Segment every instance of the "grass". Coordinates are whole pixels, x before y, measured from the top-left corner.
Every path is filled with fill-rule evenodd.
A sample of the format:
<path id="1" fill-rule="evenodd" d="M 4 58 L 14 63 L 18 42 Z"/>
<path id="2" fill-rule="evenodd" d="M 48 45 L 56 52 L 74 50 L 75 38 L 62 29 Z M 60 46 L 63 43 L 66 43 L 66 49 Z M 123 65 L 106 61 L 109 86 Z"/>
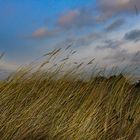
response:
<path id="1" fill-rule="evenodd" d="M 73 71 L 67 72 L 60 76 L 59 74 L 63 65 L 50 72 L 42 70 L 40 69 L 49 63 L 44 63 L 36 70 L 32 70 L 30 66 L 22 69 L 18 71 L 0 83 L 0 139 L 3 140 L 140 140 L 140 88 L 130 84 L 130 81 L 122 75 L 113 76 L 108 78 L 102 77 L 97 74 L 90 77 L 90 80 L 81 80 L 78 74 L 76 77 L 75 71 L 82 65 L 78 64 Z M 52 52 L 56 55 L 59 50 L 57 50 Z M 52 53 L 49 59 L 52 59 Z"/>

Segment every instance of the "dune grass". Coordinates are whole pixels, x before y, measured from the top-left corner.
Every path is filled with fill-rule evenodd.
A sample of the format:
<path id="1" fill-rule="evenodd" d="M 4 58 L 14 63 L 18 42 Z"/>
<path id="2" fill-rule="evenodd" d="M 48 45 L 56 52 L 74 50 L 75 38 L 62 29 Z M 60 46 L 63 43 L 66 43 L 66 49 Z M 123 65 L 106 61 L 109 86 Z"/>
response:
<path id="1" fill-rule="evenodd" d="M 130 84 L 130 81 L 126 79 L 123 75 L 113 76 L 109 78 L 102 77 L 98 75 L 92 76 L 89 80 L 85 81 L 73 76 L 67 72 L 62 76 L 56 78 L 60 70 L 56 70 L 52 72 L 42 71 L 41 72 L 40 68 L 36 70 L 31 72 L 31 68 L 26 68 L 18 71 L 4 81 L 0 83 L 0 140 L 140 140 L 140 89 Z M 43 63 L 41 67 L 45 65 L 47 63 Z"/>

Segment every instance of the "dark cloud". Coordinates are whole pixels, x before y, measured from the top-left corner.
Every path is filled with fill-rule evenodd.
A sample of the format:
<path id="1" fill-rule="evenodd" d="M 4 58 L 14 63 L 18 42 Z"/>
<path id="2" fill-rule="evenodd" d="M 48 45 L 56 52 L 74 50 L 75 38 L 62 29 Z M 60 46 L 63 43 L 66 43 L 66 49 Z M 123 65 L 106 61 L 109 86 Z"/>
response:
<path id="1" fill-rule="evenodd" d="M 106 31 L 111 31 L 115 30 L 119 28 L 125 23 L 124 19 L 118 19 L 114 21 L 106 28 Z"/>
<path id="2" fill-rule="evenodd" d="M 61 48 L 68 46 L 70 44 L 71 44 L 73 45 L 71 46 L 76 48 L 90 45 L 90 44 L 94 42 L 93 41 L 97 40 L 96 41 L 103 38 L 103 35 L 101 33 L 93 32 L 94 33 L 89 33 L 89 34 L 78 37 L 77 36 L 73 36 L 69 37 L 62 41 L 58 42 L 55 46 L 56 47 L 63 47 Z"/>
<path id="3" fill-rule="evenodd" d="M 121 62 L 125 61 L 127 58 L 127 61 L 129 57 L 130 59 L 130 55 L 127 54 L 129 53 L 125 50 L 121 50 L 117 49 L 112 53 L 114 54 L 110 54 L 104 58 L 104 60 L 108 60 L 112 62 L 112 63 Z"/>
<path id="4" fill-rule="evenodd" d="M 140 53 L 136 52 L 138 53 L 131 53 L 126 50 L 120 50 L 116 49 L 115 53 L 113 55 L 109 54 L 111 55 L 104 58 L 105 59 L 112 61 L 112 63 L 116 63 L 117 62 L 122 63 L 123 62 L 127 62 L 128 65 L 131 65 L 139 67 L 140 65 L 140 60 L 139 62 L 140 58 Z"/>
<path id="5" fill-rule="evenodd" d="M 102 21 L 111 17 L 114 15 L 121 13 L 131 13 L 136 14 L 137 12 L 140 8 L 140 0 L 98 0 L 98 8 L 100 9 L 101 13 L 101 15 L 97 18 L 101 21 Z M 137 10 L 136 12 L 136 8 L 137 6 Z"/>
<path id="6" fill-rule="evenodd" d="M 135 52 L 131 60 L 133 63 L 139 63 L 139 67 L 140 65 L 140 60 L 139 62 L 140 58 L 140 52 L 139 50 L 136 54 Z"/>
<path id="7" fill-rule="evenodd" d="M 97 49 L 105 49 L 109 48 L 113 49 L 117 48 L 122 44 L 124 43 L 122 41 L 114 40 L 106 40 L 102 43 L 104 44 L 100 46 L 97 46 Z"/>
<path id="8" fill-rule="evenodd" d="M 133 30 L 125 34 L 124 39 L 126 40 L 135 41 L 139 41 L 140 39 L 140 29 L 135 29 L 137 30 Z"/>
<path id="9" fill-rule="evenodd" d="M 75 42 L 75 46 L 79 47 L 80 46 L 87 46 L 91 44 L 91 42 L 92 44 L 94 40 L 95 41 L 96 39 L 96 41 L 102 38 L 103 37 L 101 33 L 94 32 L 92 33 L 87 34 L 89 35 L 82 36 L 76 39 Z"/>

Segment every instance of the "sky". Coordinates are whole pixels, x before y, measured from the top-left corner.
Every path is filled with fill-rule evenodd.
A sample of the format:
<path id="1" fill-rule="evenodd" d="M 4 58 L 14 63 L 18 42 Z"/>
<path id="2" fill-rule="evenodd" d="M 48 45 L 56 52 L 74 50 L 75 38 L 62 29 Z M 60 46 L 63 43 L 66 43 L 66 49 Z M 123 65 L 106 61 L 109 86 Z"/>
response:
<path id="1" fill-rule="evenodd" d="M 4 57 L 0 63 L 0 69 L 7 70 L 15 70 L 19 65 L 27 63 L 55 48 L 65 47 L 73 42 L 73 48 L 77 50 L 77 54 L 76 59 L 91 58 L 95 57 L 101 66 L 128 65 L 134 64 L 140 66 L 140 7 L 140 0 L 72 0 L 0 0 L 0 53 L 5 53 Z"/>

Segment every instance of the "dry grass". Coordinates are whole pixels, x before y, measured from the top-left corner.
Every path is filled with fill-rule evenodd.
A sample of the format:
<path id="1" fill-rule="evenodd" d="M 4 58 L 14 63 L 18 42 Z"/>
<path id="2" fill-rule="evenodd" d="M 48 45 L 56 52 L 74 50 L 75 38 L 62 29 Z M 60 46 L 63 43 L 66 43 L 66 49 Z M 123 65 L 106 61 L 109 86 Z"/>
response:
<path id="1" fill-rule="evenodd" d="M 89 81 L 84 81 L 80 80 L 74 75 L 71 79 L 68 73 L 67 73 L 55 80 L 56 75 L 60 72 L 57 70 L 51 73 L 45 71 L 37 70 L 31 73 L 29 68 L 20 70 L 15 74 L 4 81 L 0 85 L 0 140 L 140 140 L 140 90 L 135 88 L 121 75 L 107 79 L 96 76 L 92 77 Z M 58 52 L 56 49 L 52 54 Z M 79 63 L 76 68 L 79 68 Z"/>

